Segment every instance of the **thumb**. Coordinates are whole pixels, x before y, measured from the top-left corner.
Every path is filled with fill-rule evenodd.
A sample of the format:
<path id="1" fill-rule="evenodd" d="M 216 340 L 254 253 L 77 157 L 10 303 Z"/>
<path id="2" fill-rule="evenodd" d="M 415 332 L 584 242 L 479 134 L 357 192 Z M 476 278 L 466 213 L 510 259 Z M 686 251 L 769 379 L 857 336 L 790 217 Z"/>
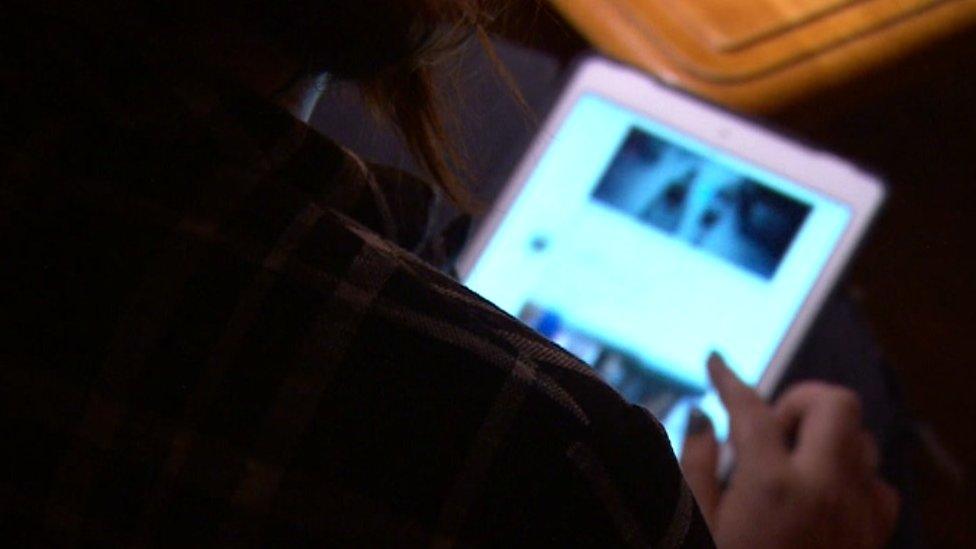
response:
<path id="1" fill-rule="evenodd" d="M 708 417 L 698 410 L 694 408 L 690 414 L 681 457 L 681 466 L 686 480 L 693 493 L 707 523 L 711 525 L 720 499 L 721 491 L 717 477 L 719 447 L 715 438 L 711 422 Z"/>

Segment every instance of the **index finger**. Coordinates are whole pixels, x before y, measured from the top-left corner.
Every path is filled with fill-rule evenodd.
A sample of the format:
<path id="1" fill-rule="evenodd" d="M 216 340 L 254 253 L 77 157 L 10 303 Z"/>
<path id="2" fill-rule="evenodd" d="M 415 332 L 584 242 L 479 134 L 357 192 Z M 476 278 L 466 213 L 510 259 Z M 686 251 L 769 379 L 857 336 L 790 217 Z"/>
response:
<path id="1" fill-rule="evenodd" d="M 746 462 L 751 454 L 763 460 L 775 457 L 786 457 L 787 449 L 783 434 L 771 410 L 753 389 L 740 380 L 728 367 L 718 354 L 712 352 L 707 363 L 709 375 L 722 402 L 728 411 L 730 420 L 730 438 L 737 454 Z"/>

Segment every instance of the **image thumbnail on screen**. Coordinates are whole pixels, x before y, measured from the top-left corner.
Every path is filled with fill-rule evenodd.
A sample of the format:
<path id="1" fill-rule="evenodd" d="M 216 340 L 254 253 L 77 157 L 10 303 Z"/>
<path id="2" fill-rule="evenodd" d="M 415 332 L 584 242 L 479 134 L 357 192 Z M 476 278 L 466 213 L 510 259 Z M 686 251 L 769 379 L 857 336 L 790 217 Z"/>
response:
<path id="1" fill-rule="evenodd" d="M 772 278 L 793 240 L 811 211 L 811 206 L 705 159 L 698 155 L 636 128 L 632 128 L 599 183 L 593 195 L 595 199 L 693 247 L 710 253 L 765 279 Z"/>
<path id="2" fill-rule="evenodd" d="M 544 336 L 553 341 L 591 366 L 606 383 L 613 387 L 627 400 L 645 407 L 659 418 L 666 418 L 682 399 L 700 399 L 704 394 L 704 389 L 676 378 L 660 365 L 651 364 L 628 350 L 607 342 L 597 334 L 579 328 L 566 321 L 557 311 L 529 302 L 523 308 L 517 317 Z"/>

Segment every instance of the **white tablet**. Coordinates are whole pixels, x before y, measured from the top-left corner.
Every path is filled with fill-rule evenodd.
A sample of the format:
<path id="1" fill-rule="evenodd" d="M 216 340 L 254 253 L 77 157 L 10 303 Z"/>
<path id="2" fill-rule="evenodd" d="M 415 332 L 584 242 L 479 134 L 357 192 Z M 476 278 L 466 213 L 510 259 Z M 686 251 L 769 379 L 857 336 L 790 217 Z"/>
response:
<path id="1" fill-rule="evenodd" d="M 743 379 L 769 396 L 882 201 L 884 190 L 878 179 L 831 155 L 796 142 L 660 84 L 641 72 L 598 57 L 582 60 L 540 132 L 460 259 L 459 270 L 465 284 L 588 363 L 626 398 L 651 410 L 665 425 L 678 454 L 690 408 L 696 406 L 712 418 L 718 436 L 725 438 L 729 420 L 708 381 L 705 364 L 710 351 L 719 351 Z"/>

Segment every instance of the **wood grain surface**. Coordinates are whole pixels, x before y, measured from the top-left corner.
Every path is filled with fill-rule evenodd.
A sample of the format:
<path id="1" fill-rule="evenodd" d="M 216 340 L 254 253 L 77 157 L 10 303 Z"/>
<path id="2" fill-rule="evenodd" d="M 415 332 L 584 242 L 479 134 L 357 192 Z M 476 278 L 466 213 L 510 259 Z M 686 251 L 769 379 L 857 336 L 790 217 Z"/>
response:
<path id="1" fill-rule="evenodd" d="M 549 0 L 593 45 L 607 54 L 657 74 L 662 79 L 706 98 L 742 110 L 768 113 L 909 54 L 928 43 L 976 24 L 976 0 Z"/>

